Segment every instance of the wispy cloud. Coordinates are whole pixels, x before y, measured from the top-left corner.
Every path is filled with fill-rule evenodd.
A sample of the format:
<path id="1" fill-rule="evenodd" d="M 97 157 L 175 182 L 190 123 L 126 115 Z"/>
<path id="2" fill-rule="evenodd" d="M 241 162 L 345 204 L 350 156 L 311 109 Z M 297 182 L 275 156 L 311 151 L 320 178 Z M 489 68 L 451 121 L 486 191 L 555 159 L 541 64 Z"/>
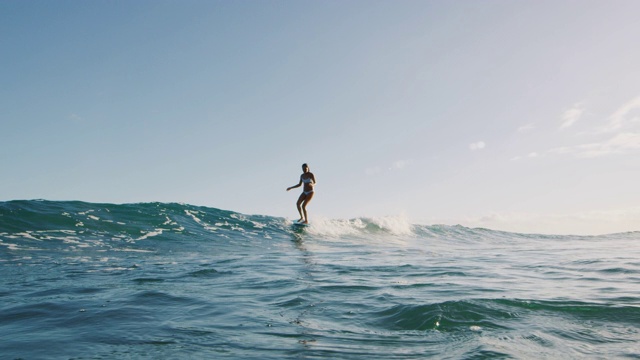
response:
<path id="1" fill-rule="evenodd" d="M 410 159 L 406 159 L 408 160 L 399 160 L 393 163 L 392 168 L 395 169 L 402 169 L 409 165 L 414 161 Z"/>
<path id="2" fill-rule="evenodd" d="M 525 156 L 517 156 L 510 159 L 514 161 L 551 155 L 567 155 L 582 158 L 595 158 L 613 155 L 621 155 L 640 152 L 640 127 L 636 126 L 640 123 L 640 95 L 625 103 L 614 111 L 603 121 L 605 125 L 594 126 L 590 131 L 582 132 L 582 136 L 588 135 L 594 140 L 577 145 L 561 146 L 555 147 L 540 153 L 531 153 Z M 585 113 L 584 102 L 576 103 L 572 108 L 563 113 L 560 130 L 572 127 Z"/>
<path id="3" fill-rule="evenodd" d="M 486 147 L 486 143 L 483 141 L 480 141 L 476 142 L 469 144 L 469 148 L 471 151 L 475 151 L 484 149 Z"/>
<path id="4" fill-rule="evenodd" d="M 618 131 L 632 124 L 640 123 L 640 95 L 624 104 L 609 116 L 605 125 L 596 129 L 596 133 L 602 133 Z"/>
<path id="5" fill-rule="evenodd" d="M 625 154 L 637 151 L 640 151 L 640 133 L 620 133 L 613 137 L 604 141 L 578 145 L 574 146 L 570 146 L 560 147 L 549 150 L 549 153 L 574 155 L 581 158 L 593 158 L 615 154 Z"/>
<path id="6" fill-rule="evenodd" d="M 531 123 L 519 127 L 517 130 L 518 133 L 525 133 L 530 131 L 534 129 L 535 128 L 535 124 Z"/>
<path id="7" fill-rule="evenodd" d="M 511 159 L 513 161 L 518 161 L 526 158 L 531 159 L 539 157 L 539 154 L 536 152 L 531 152 L 525 156 L 516 156 Z"/>
<path id="8" fill-rule="evenodd" d="M 572 126 L 583 116 L 584 110 L 583 103 L 577 103 L 570 109 L 565 111 L 562 117 L 563 122 L 560 127 L 560 130 L 566 129 Z"/>
<path id="9" fill-rule="evenodd" d="M 394 162 L 386 167 L 387 171 L 401 170 L 413 163 L 413 159 L 402 159 Z M 365 169 L 365 174 L 370 176 L 379 174 L 383 172 L 384 168 L 380 166 L 373 166 Z"/>

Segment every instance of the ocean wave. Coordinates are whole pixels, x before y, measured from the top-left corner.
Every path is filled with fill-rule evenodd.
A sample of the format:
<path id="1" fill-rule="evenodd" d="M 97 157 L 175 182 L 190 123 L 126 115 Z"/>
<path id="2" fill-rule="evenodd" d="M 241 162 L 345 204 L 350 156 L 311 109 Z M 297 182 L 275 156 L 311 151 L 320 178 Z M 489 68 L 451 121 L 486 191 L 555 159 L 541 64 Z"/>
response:
<path id="1" fill-rule="evenodd" d="M 227 210 L 173 203 L 97 204 L 80 202 L 14 201 L 0 203 L 0 268 L 4 277 L 0 285 L 0 331 L 3 336 L 0 352 L 8 358 L 183 358 L 360 358 L 364 359 L 473 358 L 620 358 L 638 355 L 637 337 L 640 320 L 638 232 L 591 237 L 521 234 L 458 226 L 413 224 L 404 217 L 333 219 L 314 217 L 310 227 L 299 228 L 282 217 L 243 214 Z"/>
<path id="2" fill-rule="evenodd" d="M 226 210 L 185 204 L 167 203 L 105 204 L 74 201 L 58 201 L 32 200 L 28 201 L 12 201 L 0 203 L 0 245 L 11 250 L 41 248 L 45 242 L 47 247 L 58 247 L 80 248 L 112 247 L 122 243 L 139 243 L 151 240 L 190 240 L 241 239 L 253 240 L 295 236 L 301 230 L 293 228 L 287 219 L 263 215 L 248 215 Z M 469 228 L 458 225 L 424 225 L 412 224 L 404 216 L 390 216 L 343 219 L 315 218 L 311 226 L 302 230 L 310 236 L 329 238 L 355 237 L 369 239 L 377 237 L 443 239 L 459 243 L 490 241 L 494 243 L 520 241 L 530 241 L 555 239 L 560 241 L 568 236 L 558 236 L 512 233 L 479 228 Z M 636 239 L 639 232 L 633 232 L 595 237 L 583 236 L 578 238 L 585 240 L 614 238 L 621 239 Z"/>

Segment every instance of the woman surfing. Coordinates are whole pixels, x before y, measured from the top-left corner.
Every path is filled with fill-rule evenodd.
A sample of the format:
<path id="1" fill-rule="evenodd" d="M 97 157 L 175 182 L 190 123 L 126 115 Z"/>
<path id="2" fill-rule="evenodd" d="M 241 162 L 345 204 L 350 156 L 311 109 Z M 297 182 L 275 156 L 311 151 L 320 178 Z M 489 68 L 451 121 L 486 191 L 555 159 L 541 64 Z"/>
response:
<path id="1" fill-rule="evenodd" d="M 316 182 L 314 174 L 310 172 L 309 167 L 306 163 L 302 165 L 303 174 L 301 174 L 299 183 L 286 189 L 287 191 L 304 185 L 302 194 L 299 197 L 297 203 L 297 208 L 300 215 L 299 223 L 308 224 L 308 219 L 306 207 L 309 202 L 310 202 L 314 195 L 314 187 Z"/>

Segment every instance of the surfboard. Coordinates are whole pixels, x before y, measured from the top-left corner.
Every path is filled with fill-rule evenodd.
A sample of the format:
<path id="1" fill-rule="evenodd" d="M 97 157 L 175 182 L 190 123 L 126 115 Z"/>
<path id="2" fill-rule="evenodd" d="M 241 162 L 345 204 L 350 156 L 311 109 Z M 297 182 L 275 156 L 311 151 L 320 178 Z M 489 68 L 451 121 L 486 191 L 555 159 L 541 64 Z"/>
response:
<path id="1" fill-rule="evenodd" d="M 307 227 L 311 225 L 309 223 L 305 223 L 294 221 L 293 224 L 294 226 L 303 227 Z"/>

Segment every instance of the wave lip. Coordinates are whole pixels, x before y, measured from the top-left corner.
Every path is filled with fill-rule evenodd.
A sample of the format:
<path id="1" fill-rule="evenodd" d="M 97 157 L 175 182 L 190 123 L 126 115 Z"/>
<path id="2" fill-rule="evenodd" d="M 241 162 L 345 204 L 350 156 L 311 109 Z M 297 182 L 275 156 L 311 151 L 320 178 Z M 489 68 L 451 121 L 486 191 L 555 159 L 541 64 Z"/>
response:
<path id="1" fill-rule="evenodd" d="M 16 200 L 0 203 L 0 236 L 13 236 L 38 240 L 48 240 L 47 236 L 58 237 L 55 232 L 67 232 L 69 241 L 79 233 L 107 234 L 112 237 L 134 242 L 153 238 L 164 239 L 174 234 L 194 237 L 201 237 L 213 234 L 221 238 L 240 236 L 247 238 L 291 235 L 290 221 L 283 218 L 264 215 L 248 215 L 216 208 L 174 203 L 145 203 L 123 204 L 90 203 L 77 201 Z M 568 236 L 513 233 L 480 228 L 470 228 L 459 225 L 425 225 L 413 224 L 403 215 L 376 217 L 362 217 L 347 219 L 332 219 L 319 216 L 313 218 L 311 226 L 304 231 L 311 235 L 336 238 L 345 236 L 356 237 L 387 236 L 433 238 L 443 238 L 466 242 L 473 241 L 486 241 L 541 240 L 570 238 L 587 240 L 612 238 L 621 239 L 637 239 L 640 232 L 633 232 L 596 236 Z"/>

